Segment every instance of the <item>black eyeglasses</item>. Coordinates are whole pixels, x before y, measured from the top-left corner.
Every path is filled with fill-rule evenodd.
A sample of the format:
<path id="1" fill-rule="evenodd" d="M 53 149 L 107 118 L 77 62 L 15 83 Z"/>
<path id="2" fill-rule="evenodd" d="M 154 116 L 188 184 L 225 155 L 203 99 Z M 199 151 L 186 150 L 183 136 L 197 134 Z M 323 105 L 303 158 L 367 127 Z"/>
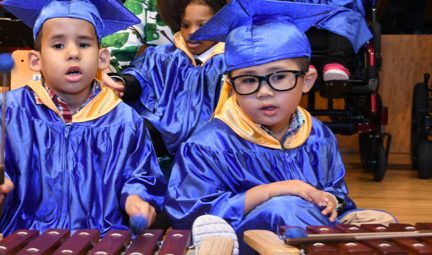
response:
<path id="1" fill-rule="evenodd" d="M 242 95 L 249 95 L 257 92 L 260 88 L 264 79 L 268 83 L 271 88 L 276 91 L 287 91 L 291 90 L 295 88 L 297 83 L 297 79 L 299 76 L 303 76 L 307 73 L 304 71 L 283 70 L 275 72 L 263 76 L 251 75 L 241 75 L 230 78 L 230 82 L 237 94 Z"/>

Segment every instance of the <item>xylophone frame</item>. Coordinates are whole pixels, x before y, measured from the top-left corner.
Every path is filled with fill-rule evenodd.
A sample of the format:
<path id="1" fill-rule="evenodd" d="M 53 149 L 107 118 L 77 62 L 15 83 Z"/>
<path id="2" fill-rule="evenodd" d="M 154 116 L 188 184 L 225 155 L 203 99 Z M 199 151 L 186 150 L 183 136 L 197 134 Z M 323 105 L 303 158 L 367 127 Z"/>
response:
<path id="1" fill-rule="evenodd" d="M 369 240 L 364 240 L 345 243 L 341 242 L 321 243 L 312 243 L 304 245 L 300 247 L 296 247 L 285 244 L 284 240 L 280 238 L 271 231 L 263 230 L 249 230 L 244 233 L 244 241 L 252 248 L 261 254 L 270 255 L 288 254 L 293 255 L 305 254 L 309 255 L 324 254 L 338 254 L 342 255 L 349 254 L 381 254 L 385 255 L 396 254 L 400 255 L 405 254 L 409 255 L 414 254 L 432 254 L 432 237 L 409 237 L 410 233 L 415 232 L 432 232 L 432 223 L 418 223 L 414 225 L 408 224 L 392 223 L 387 226 L 379 224 L 348 225 L 340 224 L 332 228 L 325 226 L 315 226 L 307 227 L 307 233 L 311 235 L 341 233 L 359 233 L 362 237 L 372 232 L 381 232 L 386 235 L 393 232 L 402 232 L 400 236 L 385 239 Z M 283 226 L 278 230 L 282 235 L 288 227 Z M 404 237 L 403 231 L 407 232 Z"/>
<path id="2" fill-rule="evenodd" d="M 79 254 L 110 255 L 118 255 L 122 254 L 137 255 L 153 255 L 156 251 L 161 255 L 171 254 L 176 255 L 185 255 L 190 242 L 191 235 L 190 230 L 168 230 L 162 242 L 162 230 L 155 230 L 149 229 L 132 239 L 132 233 L 128 230 L 111 230 L 101 239 L 98 230 L 78 230 L 71 236 L 69 230 L 61 229 L 50 229 L 39 235 L 39 231 L 31 230 L 19 230 L 6 237 L 0 241 L 0 255 L 8 255 L 12 254 L 25 255 L 46 255 L 50 254 L 59 255 Z M 162 243 L 159 249 L 161 241 Z"/>

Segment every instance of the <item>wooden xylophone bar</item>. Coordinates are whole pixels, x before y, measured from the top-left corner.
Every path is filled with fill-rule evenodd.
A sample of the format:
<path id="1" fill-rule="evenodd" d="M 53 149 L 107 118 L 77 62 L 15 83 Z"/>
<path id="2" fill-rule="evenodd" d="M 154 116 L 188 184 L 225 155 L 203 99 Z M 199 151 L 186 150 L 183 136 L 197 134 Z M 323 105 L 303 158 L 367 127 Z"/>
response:
<path id="1" fill-rule="evenodd" d="M 377 240 L 368 240 L 330 244 L 321 244 L 323 243 L 307 245 L 304 248 L 308 254 L 322 254 L 322 249 L 327 249 L 336 248 L 336 251 L 340 254 L 424 254 L 432 254 L 432 242 L 426 241 L 432 239 L 421 237 L 416 238 L 410 237 L 408 233 L 421 230 L 427 230 L 426 225 L 416 226 L 408 224 L 390 224 L 388 227 L 380 224 L 364 224 L 359 226 L 351 225 L 345 225 L 341 224 L 336 226 L 335 228 L 319 227 L 308 227 L 308 231 L 311 233 L 322 234 L 331 231 L 335 233 L 357 233 L 380 232 L 387 235 L 396 232 L 407 232 L 406 236 L 402 234 L 397 237 L 390 237 Z"/>
<path id="2" fill-rule="evenodd" d="M 60 229 L 50 229 L 39 235 L 38 231 L 30 230 L 18 230 L 0 241 L 0 255 L 9 255 L 13 254 L 22 255 L 27 255 L 70 254 L 74 255 L 79 254 L 116 255 L 122 254 L 137 255 L 152 255 L 156 252 L 161 255 L 167 254 L 180 255 L 185 254 L 190 243 L 190 236 L 191 234 L 189 230 L 171 230 L 166 233 L 164 239 L 162 240 L 163 234 L 162 230 L 155 230 L 149 229 L 132 239 L 132 233 L 127 230 L 111 230 L 101 239 L 98 230 L 78 230 L 70 237 L 70 230 Z M 158 245 L 161 241 L 163 245 Z"/>
<path id="3" fill-rule="evenodd" d="M 307 228 L 308 236 L 327 235 L 331 236 L 333 234 L 338 235 L 342 233 L 349 235 L 352 233 L 359 233 L 360 236 L 367 236 L 367 233 L 377 236 L 375 232 L 380 232 L 386 235 L 398 232 L 398 236 L 388 238 L 347 242 L 319 242 L 306 244 L 299 246 L 293 246 L 285 244 L 283 239 L 279 238 L 276 234 L 263 230 L 254 230 L 246 231 L 244 235 L 244 239 L 246 243 L 261 254 L 301 254 L 301 250 L 304 254 L 311 255 L 336 254 L 382 254 L 386 255 L 413 254 L 432 254 L 432 237 L 410 237 L 409 233 L 418 232 L 416 233 L 430 232 L 432 229 L 432 223 L 418 223 L 414 225 L 394 223 L 387 226 L 379 224 L 348 225 L 340 224 L 333 228 L 325 226 L 311 226 Z M 289 227 L 283 226 L 279 229 L 282 236 Z"/>

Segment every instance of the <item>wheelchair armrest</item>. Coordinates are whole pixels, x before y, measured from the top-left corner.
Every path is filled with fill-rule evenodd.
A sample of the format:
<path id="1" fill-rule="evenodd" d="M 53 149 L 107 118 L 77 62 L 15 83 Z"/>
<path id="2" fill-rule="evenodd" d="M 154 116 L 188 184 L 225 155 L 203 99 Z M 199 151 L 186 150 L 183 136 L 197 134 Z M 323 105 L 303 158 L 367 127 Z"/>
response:
<path id="1" fill-rule="evenodd" d="M 372 18 L 371 29 L 373 36 L 373 44 L 376 52 L 380 57 L 381 47 L 381 25 L 377 20 L 376 14 L 376 10 L 374 7 L 372 10 Z"/>
<path id="2" fill-rule="evenodd" d="M 370 26 L 373 36 L 372 40 L 368 43 L 367 48 L 367 52 L 369 52 L 372 48 L 373 50 L 374 65 L 376 68 L 378 73 L 382 65 L 381 50 L 381 25 L 377 20 L 377 12 L 375 8 L 373 8 L 371 13 L 372 19 Z M 375 78 L 379 76 L 370 76 L 371 78 Z"/>
<path id="3" fill-rule="evenodd" d="M 321 97 L 326 98 L 345 98 L 349 95 L 358 94 L 369 94 L 377 91 L 378 87 L 378 79 L 369 79 L 368 81 L 358 80 L 336 80 L 323 82 L 320 87 L 319 91 Z"/>

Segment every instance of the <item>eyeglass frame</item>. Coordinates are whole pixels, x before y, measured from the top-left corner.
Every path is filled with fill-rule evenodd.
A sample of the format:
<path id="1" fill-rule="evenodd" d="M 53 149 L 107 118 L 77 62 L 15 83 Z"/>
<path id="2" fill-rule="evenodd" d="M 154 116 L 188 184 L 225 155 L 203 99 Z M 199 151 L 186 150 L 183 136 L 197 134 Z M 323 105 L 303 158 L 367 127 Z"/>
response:
<path id="1" fill-rule="evenodd" d="M 232 77 L 227 77 L 229 78 L 229 82 L 234 89 L 237 94 L 242 95 L 250 95 L 255 93 L 259 91 L 263 83 L 261 83 L 265 80 L 271 89 L 278 92 L 284 92 L 289 91 L 293 89 L 297 86 L 297 81 L 299 76 L 303 76 L 307 73 L 306 71 L 296 70 L 278 70 L 280 71 L 273 72 L 262 76 L 249 74 L 240 75 Z M 288 72 L 293 73 L 295 77 L 295 81 L 294 86 L 288 89 L 282 89 L 284 90 L 274 88 L 271 83 L 269 79 L 269 77 L 278 73 L 280 72 Z M 248 77 L 246 76 L 251 76 L 257 78 L 258 78 L 259 83 L 257 87 L 253 92 L 249 93 L 239 93 L 236 88 L 235 83 L 235 79 L 243 77 Z"/>

